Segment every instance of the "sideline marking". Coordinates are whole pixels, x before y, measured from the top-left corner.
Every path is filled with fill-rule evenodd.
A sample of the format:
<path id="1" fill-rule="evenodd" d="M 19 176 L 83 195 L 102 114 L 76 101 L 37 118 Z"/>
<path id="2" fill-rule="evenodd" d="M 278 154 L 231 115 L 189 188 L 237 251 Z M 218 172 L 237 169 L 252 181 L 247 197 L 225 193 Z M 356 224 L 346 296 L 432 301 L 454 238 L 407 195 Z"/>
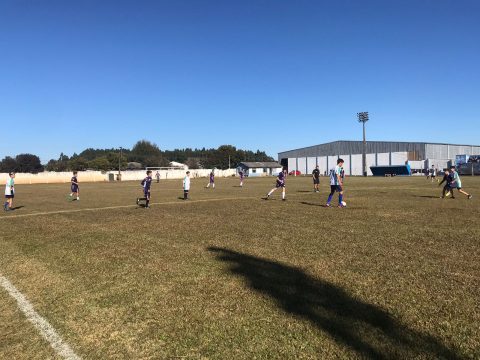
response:
<path id="1" fill-rule="evenodd" d="M 47 212 L 40 212 L 25 214 L 0 216 L 0 220 L 4 219 L 13 218 L 27 217 L 47 215 L 58 214 L 64 214 L 81 212 L 88 211 L 94 211 L 115 209 L 128 208 L 137 208 L 137 205 L 120 205 L 116 206 L 93 208 L 74 209 L 68 210 L 62 210 Z M 151 203 L 151 205 L 177 205 L 184 204 L 205 202 L 220 201 L 236 200 L 249 199 L 257 199 L 260 197 L 232 197 L 228 198 L 207 199 L 193 200 L 189 200 L 186 202 L 180 199 L 176 201 L 163 202 Z"/>
<path id="2" fill-rule="evenodd" d="M 2 275 L 0 273 L 0 285 L 7 291 L 9 295 L 17 301 L 18 307 L 32 324 L 38 329 L 40 333 L 57 353 L 61 357 L 68 360 L 80 360 L 81 358 L 77 355 L 75 353 L 67 343 L 62 340 L 62 339 L 48 321 L 36 312 L 31 304 L 22 293 L 20 293 L 10 281 Z"/>
<path id="3" fill-rule="evenodd" d="M 25 214 L 11 215 L 0 216 L 0 221 L 4 219 L 18 218 L 40 216 L 46 215 L 65 214 L 82 212 L 87 211 L 92 211 L 107 210 L 127 208 L 137 208 L 137 205 L 120 205 L 114 206 L 93 208 L 73 209 L 52 211 L 48 212 L 38 212 Z M 263 199 L 265 195 L 261 196 L 249 197 L 239 197 L 217 198 L 204 199 L 183 201 L 183 199 L 179 199 L 176 201 L 149 203 L 152 205 L 183 205 L 193 203 L 210 202 L 223 201 L 238 200 L 242 200 Z M 294 194 L 287 195 L 287 198 L 292 197 L 302 196 L 306 194 Z M 280 195 L 277 197 L 280 198 Z"/>

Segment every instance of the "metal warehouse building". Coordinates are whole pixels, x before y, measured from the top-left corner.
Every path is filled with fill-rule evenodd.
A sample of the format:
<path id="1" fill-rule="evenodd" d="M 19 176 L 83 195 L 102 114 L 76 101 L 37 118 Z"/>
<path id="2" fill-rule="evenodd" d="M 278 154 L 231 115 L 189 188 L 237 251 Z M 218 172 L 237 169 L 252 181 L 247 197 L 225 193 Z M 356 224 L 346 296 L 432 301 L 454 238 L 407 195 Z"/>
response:
<path id="1" fill-rule="evenodd" d="M 394 165 L 404 165 L 408 160 L 412 170 L 422 170 L 435 165 L 438 169 L 446 168 L 450 163 L 454 163 L 457 155 L 480 155 L 480 145 L 460 145 L 436 143 L 412 142 L 400 142 L 368 141 L 366 148 L 366 159 L 368 175 L 372 175 L 369 166 Z M 339 157 L 345 160 L 344 168 L 347 175 L 362 175 L 362 163 L 363 141 L 335 141 L 333 142 L 282 152 L 278 153 L 278 161 L 290 171 L 297 170 L 304 174 L 310 174 L 318 164 L 321 173 L 326 173 L 336 165 L 336 161 Z"/>

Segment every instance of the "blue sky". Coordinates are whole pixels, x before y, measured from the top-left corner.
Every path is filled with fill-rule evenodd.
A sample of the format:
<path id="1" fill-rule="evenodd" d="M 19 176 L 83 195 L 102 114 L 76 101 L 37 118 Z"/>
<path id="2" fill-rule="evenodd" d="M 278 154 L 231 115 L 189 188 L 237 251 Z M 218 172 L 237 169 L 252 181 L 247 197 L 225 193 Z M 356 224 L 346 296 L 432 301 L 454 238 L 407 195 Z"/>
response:
<path id="1" fill-rule="evenodd" d="M 204 1 L 200 0 L 112 1 L 70 1 L 0 0 L 0 119 L 2 126 L 0 157 L 28 152 L 39 155 L 44 162 L 62 152 L 69 155 L 87 148 L 131 147 L 138 139 L 149 139 L 164 149 L 191 147 L 216 147 L 224 143 L 253 150 L 261 149 L 276 157 L 276 152 L 340 139 L 361 139 L 361 127 L 356 121 L 356 112 L 369 110 L 371 119 L 367 125 L 367 138 L 373 140 L 425 141 L 479 144 L 480 106 L 480 2 L 476 0 L 294 0 Z"/>

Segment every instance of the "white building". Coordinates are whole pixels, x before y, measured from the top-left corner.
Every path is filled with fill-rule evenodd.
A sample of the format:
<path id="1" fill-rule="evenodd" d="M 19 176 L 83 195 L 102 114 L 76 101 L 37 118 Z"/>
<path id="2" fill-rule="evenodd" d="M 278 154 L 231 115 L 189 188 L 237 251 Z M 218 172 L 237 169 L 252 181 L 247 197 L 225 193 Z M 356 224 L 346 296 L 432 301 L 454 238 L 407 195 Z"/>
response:
<path id="1" fill-rule="evenodd" d="M 366 148 L 366 162 L 368 175 L 372 175 L 369 166 L 398 165 L 404 165 L 407 160 L 413 170 L 423 170 L 434 166 L 440 169 L 446 168 L 449 164 L 454 164 L 457 155 L 471 155 L 480 154 L 480 145 L 461 145 L 434 143 L 406 142 L 367 141 Z M 337 141 L 278 153 L 278 160 L 282 166 L 288 168 L 289 172 L 297 170 L 304 174 L 310 174 L 318 164 L 321 174 L 327 174 L 331 168 L 335 166 L 338 158 L 345 159 L 344 168 L 347 175 L 362 175 L 362 163 L 363 141 Z"/>
<path id="2" fill-rule="evenodd" d="M 279 163 L 275 162 L 241 162 L 237 169 L 237 173 L 240 169 L 246 176 L 252 177 L 259 176 L 269 176 L 276 175 L 282 171 L 282 167 Z"/>

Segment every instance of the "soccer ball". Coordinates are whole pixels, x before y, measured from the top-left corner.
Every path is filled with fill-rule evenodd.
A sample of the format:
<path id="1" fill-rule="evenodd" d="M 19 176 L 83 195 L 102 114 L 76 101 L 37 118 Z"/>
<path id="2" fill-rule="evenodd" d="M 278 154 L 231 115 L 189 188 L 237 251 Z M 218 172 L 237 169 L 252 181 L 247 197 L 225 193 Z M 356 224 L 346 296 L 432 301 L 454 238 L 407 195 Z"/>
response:
<path id="1" fill-rule="evenodd" d="M 344 201 L 341 202 L 343 203 L 341 203 L 343 207 L 346 207 L 347 205 L 348 204 Z"/>

